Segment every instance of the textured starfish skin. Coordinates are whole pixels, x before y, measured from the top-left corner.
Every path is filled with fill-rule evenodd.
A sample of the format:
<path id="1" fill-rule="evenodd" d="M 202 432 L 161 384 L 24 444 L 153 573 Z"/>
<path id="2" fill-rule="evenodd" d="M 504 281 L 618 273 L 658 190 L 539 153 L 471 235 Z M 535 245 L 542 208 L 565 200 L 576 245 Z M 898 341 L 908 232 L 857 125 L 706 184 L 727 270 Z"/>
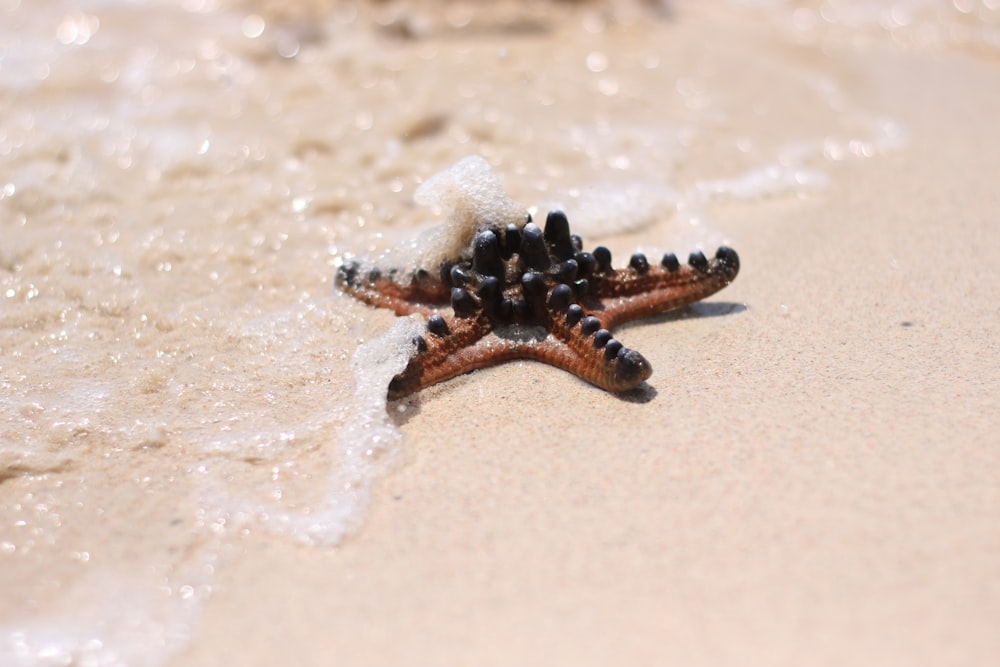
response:
<path id="1" fill-rule="evenodd" d="M 416 350 L 407 367 L 390 382 L 389 397 L 394 399 L 479 368 L 516 359 L 531 359 L 559 367 L 603 389 L 617 393 L 634 388 L 649 378 L 653 370 L 642 354 L 624 347 L 608 331 L 620 323 L 669 311 L 703 299 L 727 286 L 739 272 L 739 256 L 729 247 L 720 247 L 712 260 L 695 251 L 684 266 L 669 252 L 658 265 L 650 265 L 644 254 L 633 254 L 627 267 L 613 269 L 609 250 L 600 246 L 591 253 L 583 252 L 581 238 L 570 234 L 567 218 L 559 211 L 548 215 L 544 232 L 532 223 L 478 233 L 465 259 L 435 267 L 433 273 L 423 268 L 399 281 L 395 271 L 363 270 L 357 263 L 347 262 L 338 270 L 337 281 L 343 290 L 371 305 L 390 309 L 399 315 L 421 314 L 428 318 L 428 331 L 414 339 Z M 453 314 L 444 317 L 437 311 L 450 302 Z"/>

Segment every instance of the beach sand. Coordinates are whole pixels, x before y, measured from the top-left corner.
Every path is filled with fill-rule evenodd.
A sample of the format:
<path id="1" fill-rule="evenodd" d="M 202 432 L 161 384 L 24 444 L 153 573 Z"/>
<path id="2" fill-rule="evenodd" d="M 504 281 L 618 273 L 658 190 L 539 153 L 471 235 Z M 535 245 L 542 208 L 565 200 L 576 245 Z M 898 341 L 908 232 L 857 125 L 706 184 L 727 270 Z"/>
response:
<path id="1" fill-rule="evenodd" d="M 0 657 L 28 666 L 68 657 L 72 664 L 259 665 L 660 665 L 994 665 L 1000 658 L 1000 246 L 998 10 L 888 11 L 860 20 L 865 3 L 763 8 L 679 3 L 666 10 L 652 5 L 376 5 L 327 13 L 305 4 L 279 10 L 236 4 L 196 14 L 163 7 L 88 10 L 58 34 L 64 53 L 40 82 L 26 83 L 0 68 L 7 105 L 19 110 L 3 124 L 0 197 L 3 391 L 0 466 Z M 644 391 L 625 397 L 605 393 L 556 368 L 523 361 L 485 369 L 428 389 L 374 415 L 359 408 L 350 355 L 389 329 L 394 318 L 333 291 L 338 257 L 392 246 L 435 217 L 411 203 L 415 185 L 469 153 L 489 159 L 513 198 L 529 206 L 562 205 L 588 245 L 607 244 L 620 262 L 635 247 L 687 250 L 727 243 L 739 251 L 742 269 L 734 283 L 704 303 L 618 329 L 615 336 L 647 356 L 655 371 Z M 160 51 L 122 37 L 147 11 L 157 19 L 138 31 Z M 16 4 L 8 13 L 28 28 L 49 15 Z M 367 447 L 366 431 L 383 436 L 369 464 L 344 443 Z M 87 15 L 102 16 L 93 38 L 76 45 Z M 358 497 L 329 488 L 347 478 Z"/>

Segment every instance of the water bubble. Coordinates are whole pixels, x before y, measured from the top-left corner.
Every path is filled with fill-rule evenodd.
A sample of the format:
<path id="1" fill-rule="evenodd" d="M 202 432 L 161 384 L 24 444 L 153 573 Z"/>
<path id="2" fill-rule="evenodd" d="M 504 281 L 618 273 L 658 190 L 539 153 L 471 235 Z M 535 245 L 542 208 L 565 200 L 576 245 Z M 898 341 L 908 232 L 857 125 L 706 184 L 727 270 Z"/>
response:
<path id="1" fill-rule="evenodd" d="M 249 39 L 254 39 L 260 37 L 263 33 L 266 27 L 266 22 L 262 17 L 256 14 L 250 14 L 243 19 L 242 26 L 242 34 Z"/>
<path id="2" fill-rule="evenodd" d="M 592 72 L 597 73 L 604 72 L 608 67 L 608 58 L 603 52 L 597 51 L 593 51 L 587 55 L 586 60 L 587 68 Z"/>

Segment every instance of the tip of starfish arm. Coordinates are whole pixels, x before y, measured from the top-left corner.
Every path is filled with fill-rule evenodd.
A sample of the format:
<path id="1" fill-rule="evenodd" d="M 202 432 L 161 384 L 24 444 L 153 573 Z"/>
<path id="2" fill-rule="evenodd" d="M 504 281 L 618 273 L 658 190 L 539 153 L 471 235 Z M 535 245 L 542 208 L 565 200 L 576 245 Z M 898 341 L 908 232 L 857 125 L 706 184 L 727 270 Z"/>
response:
<path id="1" fill-rule="evenodd" d="M 611 361 L 613 365 L 612 378 L 616 391 L 626 391 L 636 387 L 645 381 L 651 376 L 653 371 L 651 365 L 642 354 L 635 350 L 623 347 L 619 343 L 615 358 Z M 618 341 L 610 341 L 616 343 Z"/>
<path id="2" fill-rule="evenodd" d="M 337 282 L 342 285 L 355 286 L 357 282 L 359 267 L 359 263 L 352 260 L 346 260 L 338 269 L 336 275 Z"/>
<path id="3" fill-rule="evenodd" d="M 739 271 L 740 265 L 740 260 L 736 251 L 727 246 L 720 246 L 717 251 L 715 257 L 719 264 L 727 270 L 732 272 L 733 276 Z"/>

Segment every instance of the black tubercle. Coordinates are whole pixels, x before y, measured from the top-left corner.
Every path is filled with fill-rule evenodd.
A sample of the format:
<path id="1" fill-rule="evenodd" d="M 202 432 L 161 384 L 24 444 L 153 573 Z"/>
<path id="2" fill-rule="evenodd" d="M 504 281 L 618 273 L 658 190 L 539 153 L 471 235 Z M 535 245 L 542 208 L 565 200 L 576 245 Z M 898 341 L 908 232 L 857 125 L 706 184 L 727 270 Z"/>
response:
<path id="1" fill-rule="evenodd" d="M 637 252 L 632 255 L 630 259 L 630 267 L 640 274 L 645 274 L 649 269 L 649 263 L 645 255 Z"/>
<path id="2" fill-rule="evenodd" d="M 541 273 L 530 271 L 524 274 L 521 281 L 524 292 L 526 296 L 530 295 L 534 296 L 544 293 L 545 287 L 545 278 Z"/>
<path id="3" fill-rule="evenodd" d="M 424 352 L 428 349 L 426 341 L 421 335 L 415 335 L 412 340 L 418 352 Z"/>
<path id="4" fill-rule="evenodd" d="M 619 365 L 617 370 L 617 374 L 620 380 L 630 383 L 634 381 L 638 381 L 644 376 L 648 377 L 650 371 L 648 362 L 638 351 L 623 347 L 618 352 L 616 358 Z"/>
<path id="5" fill-rule="evenodd" d="M 583 318 L 584 314 L 582 307 L 578 304 L 571 304 L 567 310 L 565 322 L 568 327 L 573 327 Z"/>
<path id="6" fill-rule="evenodd" d="M 716 253 L 716 259 L 722 264 L 732 270 L 738 271 L 740 267 L 740 262 L 739 257 L 735 250 L 727 246 L 720 246 Z"/>
<path id="7" fill-rule="evenodd" d="M 431 287 L 431 274 L 425 268 L 418 268 L 414 274 L 414 285 L 420 287 Z"/>
<path id="8" fill-rule="evenodd" d="M 555 273 L 557 279 L 565 283 L 573 282 L 577 277 L 579 270 L 579 266 L 575 259 L 569 259 L 559 264 Z"/>
<path id="9" fill-rule="evenodd" d="M 532 322 L 541 324 L 545 322 L 547 318 L 545 303 L 545 298 L 547 290 L 544 276 L 536 272 L 528 272 L 523 275 L 521 280 L 522 288 L 527 310 L 526 315 Z"/>
<path id="10" fill-rule="evenodd" d="M 588 276 L 593 272 L 596 266 L 596 260 L 593 254 L 586 252 L 579 252 L 575 258 L 578 265 L 578 274 L 582 276 Z"/>
<path id="11" fill-rule="evenodd" d="M 565 213 L 561 211 L 552 211 L 547 216 L 544 234 L 544 238 L 551 250 L 552 255 L 561 262 L 573 257 L 576 251 L 570 234 L 569 223 Z"/>
<path id="12" fill-rule="evenodd" d="M 481 275 L 503 277 L 505 272 L 505 267 L 500 252 L 499 241 L 495 233 L 491 231 L 484 231 L 477 235 L 474 242 L 473 255 L 473 270 Z"/>
<path id="13" fill-rule="evenodd" d="M 596 262 L 596 271 L 601 272 L 606 271 L 611 269 L 612 256 L 610 251 L 607 247 L 599 246 L 592 251 Z"/>
<path id="14" fill-rule="evenodd" d="M 487 316 L 492 320 L 498 322 L 509 322 L 511 318 L 511 302 L 503 297 L 501 280 L 490 275 L 481 281 L 476 292 L 482 303 L 483 308 Z"/>
<path id="15" fill-rule="evenodd" d="M 493 276 L 488 276 L 481 281 L 476 292 L 482 301 L 484 305 L 488 303 L 499 303 L 502 295 L 500 279 Z"/>
<path id="16" fill-rule="evenodd" d="M 428 320 L 428 331 L 433 334 L 439 337 L 447 337 L 450 333 L 449 328 L 444 318 L 440 315 L 433 315 Z"/>
<path id="17" fill-rule="evenodd" d="M 674 253 L 668 252 L 663 255 L 661 262 L 662 266 L 672 273 L 679 270 L 680 264 L 678 259 Z"/>
<path id="18" fill-rule="evenodd" d="M 572 288 L 565 284 L 558 284 L 552 291 L 550 297 L 550 304 L 552 308 L 558 312 L 565 312 L 569 307 L 574 297 Z"/>
<path id="19" fill-rule="evenodd" d="M 688 262 L 690 266 L 700 271 L 706 271 L 708 268 L 708 262 L 706 256 L 700 251 L 696 250 L 690 253 Z"/>
<path id="20" fill-rule="evenodd" d="M 462 287 L 470 283 L 472 279 L 468 272 L 459 265 L 453 265 L 449 272 L 449 277 L 451 286 L 458 287 Z"/>
<path id="21" fill-rule="evenodd" d="M 346 261 L 338 270 L 338 276 L 346 285 L 357 286 L 357 275 L 359 267 L 358 263 L 355 261 Z"/>
<path id="22" fill-rule="evenodd" d="M 544 270 L 548 269 L 550 265 L 549 253 L 545 243 L 542 230 L 532 223 L 528 223 L 523 230 L 519 254 L 523 270 L 529 269 Z"/>
<path id="23" fill-rule="evenodd" d="M 604 355 L 606 360 L 614 359 L 618 354 L 620 350 L 624 347 L 622 343 L 616 339 L 612 338 L 605 344 L 604 349 L 605 354 Z"/>
<path id="24" fill-rule="evenodd" d="M 602 348 L 612 339 L 612 334 L 606 329 L 600 329 L 595 333 L 594 340 L 594 344 L 595 348 Z"/>
<path id="25" fill-rule="evenodd" d="M 457 317 L 467 318 L 472 317 L 476 314 L 479 309 L 479 305 L 471 293 L 464 289 L 456 287 L 452 289 L 451 294 L 452 307 Z"/>
<path id="26" fill-rule="evenodd" d="M 598 331 L 601 327 L 599 320 L 593 316 L 589 316 L 584 318 L 581 325 L 581 331 L 586 335 L 592 334 Z"/>

